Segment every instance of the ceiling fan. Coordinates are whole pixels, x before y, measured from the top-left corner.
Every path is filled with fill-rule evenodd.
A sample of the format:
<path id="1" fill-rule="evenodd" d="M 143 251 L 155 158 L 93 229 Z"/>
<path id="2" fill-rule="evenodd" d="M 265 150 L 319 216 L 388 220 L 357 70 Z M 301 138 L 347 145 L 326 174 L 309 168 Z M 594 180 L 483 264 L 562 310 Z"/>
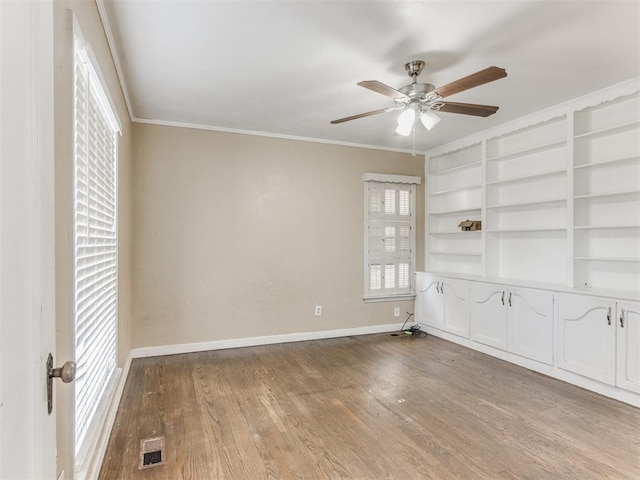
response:
<path id="1" fill-rule="evenodd" d="M 412 130 L 417 115 L 425 127 L 430 130 L 441 120 L 433 111 L 488 117 L 495 113 L 499 107 L 486 105 L 441 101 L 445 97 L 503 78 L 507 76 L 506 69 L 492 66 L 438 88 L 428 83 L 417 83 L 417 78 L 425 65 L 424 61 L 417 60 L 405 64 L 406 73 L 414 80 L 411 84 L 395 89 L 377 80 L 361 81 L 358 85 L 393 99 L 395 106 L 346 117 L 331 121 L 331 125 L 392 111 L 404 110 L 399 116 L 396 133 L 407 137 Z"/>

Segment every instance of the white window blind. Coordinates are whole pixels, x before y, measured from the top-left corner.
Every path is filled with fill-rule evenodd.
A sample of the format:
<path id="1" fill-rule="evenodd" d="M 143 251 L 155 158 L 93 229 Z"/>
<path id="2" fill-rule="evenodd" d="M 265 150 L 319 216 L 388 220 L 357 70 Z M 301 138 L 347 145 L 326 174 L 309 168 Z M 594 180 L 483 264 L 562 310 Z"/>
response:
<path id="1" fill-rule="evenodd" d="M 405 183 L 407 178 L 412 179 L 416 177 L 401 177 L 403 183 L 396 183 L 388 179 L 393 176 L 385 175 L 384 181 L 373 180 L 374 174 L 366 174 L 365 179 L 365 202 L 366 210 L 365 233 L 365 299 L 370 299 L 411 295 L 414 293 L 413 276 L 415 257 L 415 183 L 419 183 L 419 177 L 412 183 Z"/>
<path id="2" fill-rule="evenodd" d="M 74 205 L 75 341 L 77 372 L 75 383 L 75 443 L 77 455 L 89 439 L 88 434 L 99 411 L 107 387 L 116 370 L 117 352 L 117 249 L 116 208 L 117 122 L 88 54 L 87 47 L 79 31 L 75 31 L 74 47 L 74 172 Z"/>

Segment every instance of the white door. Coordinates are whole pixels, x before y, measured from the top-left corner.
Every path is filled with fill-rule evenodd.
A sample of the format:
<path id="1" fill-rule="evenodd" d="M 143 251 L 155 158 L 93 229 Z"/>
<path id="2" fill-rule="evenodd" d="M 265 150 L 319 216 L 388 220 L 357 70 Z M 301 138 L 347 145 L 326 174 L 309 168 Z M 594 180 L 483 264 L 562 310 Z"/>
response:
<path id="1" fill-rule="evenodd" d="M 511 289 L 508 293 L 506 302 L 509 313 L 509 351 L 516 354 L 549 364 L 553 364 L 553 294 L 549 292 L 524 289 Z"/>
<path id="2" fill-rule="evenodd" d="M 446 279 L 441 282 L 440 291 L 443 303 L 443 329 L 451 333 L 467 338 L 469 337 L 469 311 L 468 307 L 469 291 L 469 284 L 465 281 Z"/>
<path id="3" fill-rule="evenodd" d="M 558 367 L 611 385 L 615 385 L 616 375 L 616 324 L 616 306 L 613 300 L 577 295 L 558 295 L 557 302 L 556 338 L 558 343 L 557 348 L 557 361 Z"/>
<path id="4" fill-rule="evenodd" d="M 45 364 L 48 353 L 54 350 L 54 216 L 53 178 L 53 5 L 51 0 L 35 1 L 0 1 L 0 318 L 0 478 L 23 479 L 55 479 L 55 416 L 47 414 L 46 379 Z"/>
<path id="5" fill-rule="evenodd" d="M 616 316 L 617 330 L 617 350 L 618 354 L 617 367 L 617 386 L 640 394 L 640 304 L 631 302 L 619 302 Z"/>
<path id="6" fill-rule="evenodd" d="M 507 349 L 508 321 L 508 312 L 506 306 L 507 293 L 505 288 L 499 285 L 479 283 L 473 282 L 470 291 L 469 313 L 470 323 L 470 334 L 472 339 L 478 342 L 491 346 L 505 350 Z"/>

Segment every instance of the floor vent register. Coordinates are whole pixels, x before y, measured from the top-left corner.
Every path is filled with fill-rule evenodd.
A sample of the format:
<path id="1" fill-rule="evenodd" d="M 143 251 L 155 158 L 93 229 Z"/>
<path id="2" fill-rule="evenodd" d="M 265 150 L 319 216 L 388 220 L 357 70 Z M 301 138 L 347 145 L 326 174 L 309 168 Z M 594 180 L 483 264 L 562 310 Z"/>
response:
<path id="1" fill-rule="evenodd" d="M 165 464 L 165 440 L 164 435 L 160 437 L 150 438 L 141 440 L 140 457 L 139 469 L 144 469 Z"/>

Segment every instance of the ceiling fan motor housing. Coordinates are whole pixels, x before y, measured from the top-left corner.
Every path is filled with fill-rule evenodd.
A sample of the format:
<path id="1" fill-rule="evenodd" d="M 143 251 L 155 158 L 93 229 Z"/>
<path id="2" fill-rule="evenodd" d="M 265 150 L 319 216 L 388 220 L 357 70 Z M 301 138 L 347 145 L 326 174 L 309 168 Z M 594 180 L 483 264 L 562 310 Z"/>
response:
<path id="1" fill-rule="evenodd" d="M 400 99 L 400 101 L 395 103 L 399 105 L 407 105 L 421 103 L 425 103 L 436 99 L 436 95 L 428 95 L 436 89 L 434 85 L 427 83 L 417 83 L 417 78 L 424 68 L 425 62 L 420 60 L 416 60 L 405 64 L 405 69 L 408 75 L 413 78 L 413 83 L 402 87 L 397 90 L 409 97 L 409 98 Z"/>
<path id="2" fill-rule="evenodd" d="M 408 96 L 412 99 L 417 98 L 418 100 L 422 97 L 426 97 L 430 93 L 435 90 L 436 87 L 434 85 L 426 83 L 414 83 L 407 85 L 400 88 L 398 90 Z"/>

